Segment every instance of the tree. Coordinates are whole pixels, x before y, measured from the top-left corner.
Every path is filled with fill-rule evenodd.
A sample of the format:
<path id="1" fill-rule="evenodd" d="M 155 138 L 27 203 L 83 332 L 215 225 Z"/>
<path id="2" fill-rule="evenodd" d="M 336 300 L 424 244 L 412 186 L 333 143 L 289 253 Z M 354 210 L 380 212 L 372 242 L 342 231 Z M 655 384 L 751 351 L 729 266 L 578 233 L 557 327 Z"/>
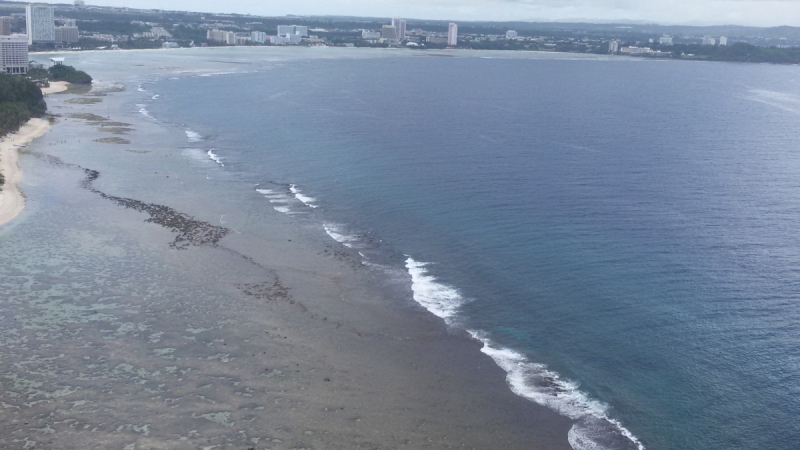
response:
<path id="1" fill-rule="evenodd" d="M 60 64 L 50 67 L 48 71 L 50 75 L 51 80 L 56 81 L 65 81 L 74 84 L 90 84 L 92 81 L 92 77 L 87 74 L 86 72 L 77 70 L 73 67 Z"/>
<path id="2" fill-rule="evenodd" d="M 0 74 L 0 135 L 15 131 L 32 117 L 41 117 L 46 111 L 47 107 L 40 88 L 33 82 L 21 77 L 4 74 Z"/>

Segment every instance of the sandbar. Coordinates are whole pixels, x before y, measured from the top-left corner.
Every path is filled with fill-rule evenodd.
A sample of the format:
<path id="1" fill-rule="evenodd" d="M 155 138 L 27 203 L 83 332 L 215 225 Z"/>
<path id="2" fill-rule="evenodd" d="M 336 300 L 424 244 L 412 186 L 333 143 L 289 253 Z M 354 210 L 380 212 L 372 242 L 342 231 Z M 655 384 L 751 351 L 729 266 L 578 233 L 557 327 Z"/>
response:
<path id="1" fill-rule="evenodd" d="M 0 144 L 0 170 L 5 180 L 0 196 L 0 226 L 12 220 L 24 209 L 25 199 L 18 187 L 22 174 L 18 164 L 18 151 L 21 146 L 26 145 L 47 132 L 51 124 L 46 120 L 38 118 L 32 118 L 15 133 L 5 136 Z"/>

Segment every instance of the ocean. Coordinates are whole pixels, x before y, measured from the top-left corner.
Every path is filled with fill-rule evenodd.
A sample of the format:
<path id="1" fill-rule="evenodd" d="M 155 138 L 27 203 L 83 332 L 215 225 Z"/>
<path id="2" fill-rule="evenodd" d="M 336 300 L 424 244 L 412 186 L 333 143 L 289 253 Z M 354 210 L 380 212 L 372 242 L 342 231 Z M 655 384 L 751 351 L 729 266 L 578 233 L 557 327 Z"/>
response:
<path id="1" fill-rule="evenodd" d="M 407 286 L 409 300 L 485 343 L 483 351 L 507 372 L 510 390 L 576 420 L 568 438 L 573 448 L 720 449 L 794 449 L 800 440 L 800 208 L 800 68 L 791 66 L 679 62 L 484 52 L 334 51 L 319 49 L 238 50 L 174 53 L 200 67 L 206 59 L 231 70 L 143 74 L 131 107 L 153 121 L 185 132 L 185 160 L 223 176 L 227 183 L 207 201 L 222 209 L 227 202 L 290 217 L 298 227 L 318 230 L 340 245 L 356 250 L 378 280 Z M 88 55 L 75 65 L 90 71 L 97 56 Z"/>

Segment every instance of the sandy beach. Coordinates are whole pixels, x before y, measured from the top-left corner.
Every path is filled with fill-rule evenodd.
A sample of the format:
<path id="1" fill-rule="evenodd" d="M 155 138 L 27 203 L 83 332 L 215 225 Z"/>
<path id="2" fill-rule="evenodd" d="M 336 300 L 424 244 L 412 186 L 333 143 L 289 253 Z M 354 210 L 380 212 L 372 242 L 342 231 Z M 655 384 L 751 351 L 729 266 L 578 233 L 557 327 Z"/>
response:
<path id="1" fill-rule="evenodd" d="M 43 95 L 47 95 L 62 92 L 67 90 L 70 84 L 65 81 L 53 81 L 55 82 L 50 82 L 50 86 L 45 88 L 41 88 Z"/>
<path id="2" fill-rule="evenodd" d="M 7 223 L 17 216 L 24 209 L 25 199 L 19 189 L 18 184 L 22 174 L 18 164 L 18 151 L 20 146 L 26 145 L 47 132 L 50 127 L 49 121 L 38 118 L 33 118 L 15 133 L 4 137 L 0 145 L 0 172 L 5 177 L 5 182 L 0 193 L 0 225 Z"/>

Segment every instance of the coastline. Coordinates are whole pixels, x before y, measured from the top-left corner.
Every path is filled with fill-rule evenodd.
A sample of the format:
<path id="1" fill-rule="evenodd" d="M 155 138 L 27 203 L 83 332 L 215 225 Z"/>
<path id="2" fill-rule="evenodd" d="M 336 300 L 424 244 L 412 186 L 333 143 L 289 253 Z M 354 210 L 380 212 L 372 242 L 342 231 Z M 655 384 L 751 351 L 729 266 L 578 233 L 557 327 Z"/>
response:
<path id="1" fill-rule="evenodd" d="M 18 184 L 22 176 L 22 172 L 18 164 L 18 156 L 19 147 L 26 145 L 45 134 L 51 127 L 47 120 L 39 118 L 32 118 L 15 133 L 5 136 L 0 144 L 0 172 L 5 177 L 5 182 L 0 193 L 0 226 L 12 221 L 25 207 L 25 198 L 19 189 Z"/>
<path id="2" fill-rule="evenodd" d="M 290 218 L 267 207 L 254 210 L 237 199 L 254 199 L 235 190 L 218 192 L 227 200 L 209 204 L 203 190 L 209 179 L 227 176 L 216 162 L 198 172 L 177 149 L 186 146 L 184 133 L 130 108 L 135 89 L 103 96 L 103 116 L 95 115 L 96 103 L 73 102 L 82 94 L 58 96 L 51 106 L 70 118 L 55 125 L 47 147 L 36 148 L 45 158 L 32 158 L 31 169 L 43 183 L 34 183 L 26 194 L 38 204 L 48 200 L 47 208 L 37 208 L 28 227 L 14 227 L 0 243 L 0 253 L 14 255 L 15 264 L 0 268 L 0 275 L 10 288 L 8 304 L 22 324 L 47 322 L 45 330 L 32 325 L 0 331 L 0 340 L 27 339 L 26 349 L 0 348 L 0 358 L 25 370 L 0 374 L 0 387 L 11 377 L 23 383 L 28 396 L 47 398 L 47 402 L 28 402 L 7 388 L 0 390 L 0 401 L 11 406 L 0 427 L 0 447 L 21 440 L 47 442 L 39 430 L 54 429 L 61 446 L 83 448 L 101 440 L 109 446 L 196 448 L 201 444 L 229 448 L 379 448 L 503 448 L 567 450 L 572 420 L 511 392 L 504 371 L 480 351 L 481 343 L 446 324 L 388 287 L 349 249 L 330 241 L 322 230 L 303 230 Z M 66 260 L 77 271 L 64 275 L 45 270 L 40 281 L 69 294 L 50 301 L 44 311 L 37 299 L 49 298 L 47 291 L 32 290 L 18 278 L 20 267 Z M 127 125 L 123 133 L 132 147 L 107 140 L 103 121 Z M 17 183 L 21 174 L 15 163 L 24 128 L 6 139 L 6 153 L 13 156 Z M 210 244 L 190 234 L 192 230 L 216 230 L 223 225 L 225 240 Z M 71 426 L 69 416 L 92 425 L 92 434 Z M 43 121 L 27 142 L 45 133 L 50 126 Z M 190 243 L 179 251 L 170 245 L 187 236 Z M 188 227 L 168 225 L 189 216 Z M 127 255 L 121 271 L 115 271 L 121 254 Z M 163 223 L 149 211 L 169 215 Z M 16 188 L 19 211 L 25 200 Z M 136 295 L 140 287 L 148 290 L 147 296 Z M 170 133 L 185 140 L 167 140 Z"/>
<path id="3" fill-rule="evenodd" d="M 54 81 L 50 82 L 50 86 L 46 88 L 40 88 L 44 96 L 52 94 L 66 91 L 69 87 L 71 83 L 64 81 Z"/>

